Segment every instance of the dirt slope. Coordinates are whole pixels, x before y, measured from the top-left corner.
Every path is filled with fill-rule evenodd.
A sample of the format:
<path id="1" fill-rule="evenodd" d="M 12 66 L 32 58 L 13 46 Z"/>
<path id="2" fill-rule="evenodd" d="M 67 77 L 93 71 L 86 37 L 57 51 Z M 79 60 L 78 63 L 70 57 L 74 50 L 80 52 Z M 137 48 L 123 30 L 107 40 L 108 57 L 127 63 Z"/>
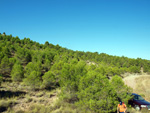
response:
<path id="1" fill-rule="evenodd" d="M 135 79 L 139 77 L 140 77 L 140 75 L 136 75 L 132 74 L 128 76 L 123 79 L 123 81 L 124 81 L 126 85 L 131 86 L 129 87 L 133 88 L 134 91 L 136 87 L 136 80 Z"/>
<path id="2" fill-rule="evenodd" d="M 150 95 L 149 97 L 150 91 L 150 87 L 149 89 L 150 85 L 150 75 L 146 74 L 138 74 L 140 75 L 136 74 L 129 74 L 129 75 L 123 78 L 123 80 L 127 86 L 131 86 L 129 87 L 133 88 L 133 92 L 136 93 L 141 94 L 146 100 L 150 101 Z"/>

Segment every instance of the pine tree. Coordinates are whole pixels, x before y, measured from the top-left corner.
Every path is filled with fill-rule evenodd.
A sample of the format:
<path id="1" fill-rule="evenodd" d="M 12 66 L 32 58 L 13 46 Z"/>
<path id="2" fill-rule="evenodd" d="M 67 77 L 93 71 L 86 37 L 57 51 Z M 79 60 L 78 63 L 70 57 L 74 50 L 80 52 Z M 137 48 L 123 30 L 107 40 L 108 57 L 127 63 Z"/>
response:
<path id="1" fill-rule="evenodd" d="M 5 55 L 1 61 L 0 68 L 0 73 L 5 75 L 10 73 L 11 70 L 9 62 L 9 58 L 6 56 Z"/>
<path id="2" fill-rule="evenodd" d="M 130 95 L 127 94 L 132 92 L 132 89 L 128 87 L 124 84 L 124 82 L 121 77 L 117 76 L 119 75 L 114 75 L 116 76 L 113 76 L 110 82 L 114 89 L 115 92 L 116 90 L 117 96 L 118 98 L 126 103 L 127 103 L 128 99 L 131 98 Z"/>
<path id="3" fill-rule="evenodd" d="M 21 64 L 17 63 L 15 63 L 11 72 L 11 77 L 13 81 L 17 82 L 18 81 L 22 81 L 23 77 L 24 72 L 23 74 L 23 68 Z"/>
<path id="4" fill-rule="evenodd" d="M 46 71 L 50 70 L 51 66 L 51 63 L 49 59 L 46 59 L 45 64 L 44 62 L 44 67 Z"/>
<path id="5" fill-rule="evenodd" d="M 43 82 L 43 86 L 46 88 L 48 88 L 55 87 L 56 83 L 56 79 L 54 74 L 51 73 L 53 72 L 49 71 L 45 73 L 43 77 L 42 75 Z"/>
<path id="6" fill-rule="evenodd" d="M 34 89 L 39 88 L 41 84 L 41 80 L 39 74 L 40 76 L 39 72 L 33 71 L 29 74 L 31 75 L 29 75 L 23 80 L 25 84 L 29 85 L 29 87 L 30 85 L 32 89 Z"/>
<path id="7" fill-rule="evenodd" d="M 109 81 L 106 77 L 99 73 L 91 70 L 91 71 L 88 72 L 86 76 L 84 76 L 80 79 L 79 86 L 79 91 L 77 93 L 79 101 L 75 103 L 80 106 L 81 106 L 85 109 L 89 109 L 94 112 L 114 112 L 116 109 L 116 107 L 115 107 L 117 103 L 116 93 L 113 89 L 109 82 Z"/>

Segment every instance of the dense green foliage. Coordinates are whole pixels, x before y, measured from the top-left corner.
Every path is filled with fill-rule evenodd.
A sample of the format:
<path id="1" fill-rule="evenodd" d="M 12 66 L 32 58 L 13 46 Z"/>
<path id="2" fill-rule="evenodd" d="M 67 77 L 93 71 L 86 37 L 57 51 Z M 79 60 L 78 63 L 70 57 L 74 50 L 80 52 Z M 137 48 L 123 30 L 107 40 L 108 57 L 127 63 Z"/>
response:
<path id="1" fill-rule="evenodd" d="M 12 81 L 17 82 L 21 82 L 25 84 L 30 86 L 34 89 L 41 88 L 49 89 L 50 88 L 61 87 L 61 96 L 65 102 L 73 103 L 77 106 L 82 106 L 83 109 L 87 109 L 96 112 L 110 112 L 116 110 L 116 105 L 119 99 L 124 100 L 122 101 L 127 102 L 128 98 L 127 92 L 131 92 L 131 89 L 126 86 L 123 82 L 121 76 L 122 74 L 127 72 L 130 73 L 140 73 L 141 69 L 145 72 L 150 73 L 150 61 L 139 58 L 135 59 L 128 58 L 123 56 L 121 57 L 108 55 L 104 53 L 99 54 L 96 52 L 94 53 L 90 52 L 74 51 L 61 47 L 57 45 L 50 44 L 49 42 L 45 42 L 45 44 L 40 44 L 29 39 L 30 38 L 25 38 L 21 40 L 17 36 L 13 37 L 12 35 L 8 35 L 4 34 L 0 34 L 0 75 L 3 75 L 5 77 L 11 77 Z M 110 81 L 109 78 L 113 78 Z"/>
<path id="2" fill-rule="evenodd" d="M 80 105 L 85 106 L 85 108 L 91 109 L 93 111 L 100 112 L 98 111 L 104 112 L 108 112 L 115 111 L 115 107 L 112 106 L 115 106 L 117 102 L 116 93 L 113 89 L 107 78 L 101 74 L 95 71 L 91 71 L 87 73 L 87 76 L 81 78 L 79 86 L 79 93 L 78 91 L 79 102 L 76 102 Z"/>
<path id="3" fill-rule="evenodd" d="M 12 69 L 11 73 L 11 77 L 13 81 L 22 81 L 23 77 L 23 73 L 24 75 L 23 70 L 23 69 L 22 65 L 21 65 L 17 63 L 15 63 Z"/>
<path id="4" fill-rule="evenodd" d="M 42 77 L 43 81 L 43 87 L 47 88 L 51 87 L 55 87 L 56 83 L 56 78 L 54 74 L 50 71 L 46 72 Z"/>

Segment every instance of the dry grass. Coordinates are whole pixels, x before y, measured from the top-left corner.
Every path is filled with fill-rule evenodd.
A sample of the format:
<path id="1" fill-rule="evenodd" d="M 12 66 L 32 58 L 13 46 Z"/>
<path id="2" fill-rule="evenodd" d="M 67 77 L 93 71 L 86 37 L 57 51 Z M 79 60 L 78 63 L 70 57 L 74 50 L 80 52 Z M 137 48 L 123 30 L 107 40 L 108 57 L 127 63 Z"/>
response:
<path id="1" fill-rule="evenodd" d="M 2 98 L 0 98 L 0 109 L 2 109 L 0 112 L 2 111 L 5 113 L 91 113 L 90 111 L 86 111 L 86 112 L 83 111 L 79 108 L 75 107 L 75 105 L 74 104 L 70 104 L 60 99 L 58 99 L 58 96 L 60 92 L 60 89 L 55 89 L 50 91 L 46 90 L 43 90 L 33 91 L 27 86 L 26 86 L 22 84 L 5 82 L 6 83 L 2 83 L 2 87 L 1 87 L 0 91 L 4 91 L 5 92 L 9 94 L 7 95 L 13 95 L 13 96 L 8 97 L 6 96 L 7 94 Z M 19 93 L 17 96 L 16 94 L 15 96 L 16 92 L 26 92 L 24 93 Z M 18 88 L 16 87 L 19 86 Z"/>
<path id="2" fill-rule="evenodd" d="M 145 75 L 147 76 L 141 76 L 135 79 L 136 85 L 134 92 L 135 90 L 135 94 L 136 93 L 143 95 L 144 98 L 148 101 L 150 101 L 150 75 Z"/>
<path id="3" fill-rule="evenodd" d="M 16 98 L 10 98 L 12 99 L 8 98 L 6 99 L 0 99 L 0 112 L 3 112 L 9 108 L 10 108 L 16 104 L 17 104 L 17 102 Z"/>
<path id="4" fill-rule="evenodd" d="M 141 95 L 147 100 L 150 101 L 150 94 L 149 96 L 150 92 L 150 87 L 149 89 L 150 85 L 150 81 L 149 83 L 150 79 L 150 75 L 145 74 L 141 75 L 138 75 L 132 74 L 130 75 L 129 75 L 126 77 L 124 79 L 125 84 L 131 87 L 132 89 L 133 87 L 133 92 Z"/>
<path id="5" fill-rule="evenodd" d="M 34 113 L 37 111 L 40 111 L 37 113 L 49 113 L 50 108 L 49 107 L 53 105 L 58 98 L 57 95 L 59 94 L 60 90 L 58 89 L 50 90 L 52 91 L 46 90 L 41 90 L 35 91 L 31 90 L 28 86 L 26 86 L 23 84 L 14 83 L 10 82 L 3 82 L 0 89 L 0 112 L 13 113 L 30 113 L 30 111 Z M 30 109 L 34 108 L 33 109 L 33 110 Z"/>

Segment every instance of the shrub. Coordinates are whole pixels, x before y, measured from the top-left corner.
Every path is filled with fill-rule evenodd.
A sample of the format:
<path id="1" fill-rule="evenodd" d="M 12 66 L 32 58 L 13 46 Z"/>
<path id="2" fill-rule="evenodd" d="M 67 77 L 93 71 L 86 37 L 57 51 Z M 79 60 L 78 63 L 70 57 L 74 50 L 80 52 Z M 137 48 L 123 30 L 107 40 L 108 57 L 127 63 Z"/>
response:
<path id="1" fill-rule="evenodd" d="M 20 64 L 16 63 L 15 63 L 11 72 L 11 76 L 12 80 L 16 82 L 17 81 L 22 81 L 23 77 L 24 72 L 23 74 L 23 68 Z"/>
<path id="2" fill-rule="evenodd" d="M 38 87 L 42 84 L 41 83 L 40 77 L 38 72 L 34 71 L 33 70 L 29 76 L 26 76 L 28 77 L 24 79 L 24 83 L 30 86 L 31 86 L 32 89 L 40 88 Z"/>
<path id="3" fill-rule="evenodd" d="M 77 105 L 82 106 L 86 109 L 89 109 L 94 112 L 111 112 L 116 110 L 116 102 L 117 104 L 116 94 L 110 84 L 108 79 L 104 76 L 100 74 L 99 73 L 94 71 L 89 71 L 91 72 L 88 72 L 87 76 L 82 77 L 80 80 L 79 87 L 79 91 L 77 92 L 79 100 L 79 102 L 76 102 Z"/>
<path id="4" fill-rule="evenodd" d="M 54 74 L 51 73 L 51 71 L 49 71 L 45 73 L 43 77 L 42 75 L 43 82 L 43 86 L 46 88 L 53 87 L 56 85 L 56 79 L 54 75 Z"/>

